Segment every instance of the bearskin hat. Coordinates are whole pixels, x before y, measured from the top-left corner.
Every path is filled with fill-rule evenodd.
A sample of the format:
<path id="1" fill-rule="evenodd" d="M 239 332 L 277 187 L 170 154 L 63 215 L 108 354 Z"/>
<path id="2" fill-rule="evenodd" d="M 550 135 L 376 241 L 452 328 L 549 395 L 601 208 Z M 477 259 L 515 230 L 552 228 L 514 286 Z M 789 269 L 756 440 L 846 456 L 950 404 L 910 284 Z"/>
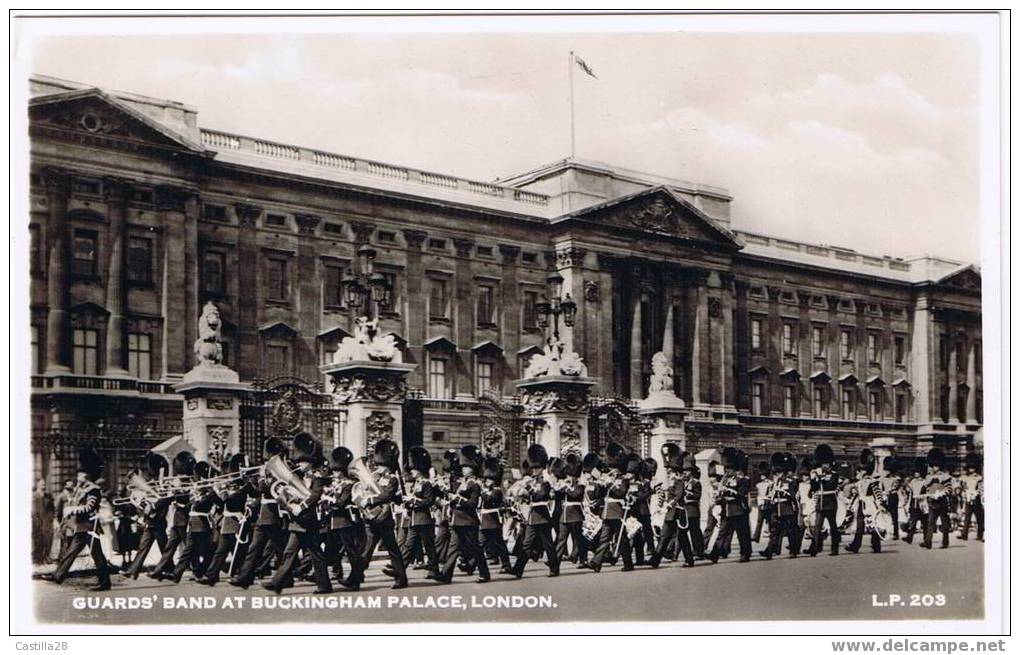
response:
<path id="1" fill-rule="evenodd" d="M 86 477 L 92 481 L 96 481 L 102 474 L 105 464 L 104 458 L 94 448 L 86 448 L 79 451 L 78 462 L 78 470 L 85 473 Z"/>
<path id="2" fill-rule="evenodd" d="M 942 449 L 938 448 L 931 448 L 927 454 L 927 464 L 933 467 L 944 468 L 945 464 L 945 455 Z"/>
<path id="3" fill-rule="evenodd" d="M 565 470 L 567 475 L 576 477 L 580 475 L 582 471 L 582 461 L 580 456 L 574 452 L 570 452 L 564 458 L 566 463 Z"/>
<path id="4" fill-rule="evenodd" d="M 388 439 L 380 439 L 375 444 L 373 448 L 373 460 L 374 464 L 387 467 L 393 470 L 399 469 L 399 448 L 396 443 Z"/>
<path id="5" fill-rule="evenodd" d="M 835 456 L 831 447 L 827 444 L 820 444 L 815 448 L 814 455 L 814 462 L 815 466 L 830 465 L 835 463 Z"/>
<path id="6" fill-rule="evenodd" d="M 814 462 L 810 456 L 805 456 L 801 459 L 800 466 L 800 473 L 804 474 L 810 472 L 814 466 Z"/>
<path id="7" fill-rule="evenodd" d="M 727 447 L 723 449 L 722 456 L 722 463 L 724 468 L 731 469 L 740 469 L 740 451 L 732 447 Z"/>
<path id="8" fill-rule="evenodd" d="M 478 469 L 482 463 L 483 457 L 477 446 L 470 444 L 461 447 L 458 453 L 458 464 L 462 467 L 470 467 Z"/>
<path id="9" fill-rule="evenodd" d="M 173 471 L 175 475 L 192 475 L 194 471 L 196 463 L 196 460 L 193 454 L 189 451 L 182 451 L 176 455 L 173 461 Z"/>
<path id="10" fill-rule="evenodd" d="M 346 472 L 349 466 L 354 459 L 352 451 L 345 447 L 340 446 L 333 449 L 330 454 L 330 470 Z"/>
<path id="11" fill-rule="evenodd" d="M 882 467 L 884 471 L 891 474 L 898 472 L 899 468 L 899 462 L 896 457 L 892 456 L 886 456 L 882 461 Z"/>
<path id="12" fill-rule="evenodd" d="M 527 455 L 527 461 L 530 467 L 534 469 L 543 469 L 548 463 L 549 457 L 545 447 L 540 444 L 533 444 L 528 448 Z"/>
<path id="13" fill-rule="evenodd" d="M 194 464 L 192 476 L 196 479 L 201 480 L 211 477 L 212 471 L 212 467 L 210 463 L 206 461 L 199 461 Z"/>
<path id="14" fill-rule="evenodd" d="M 306 462 L 316 465 L 322 462 L 323 456 L 323 447 L 321 442 L 308 432 L 302 432 L 294 436 L 293 443 L 295 451 L 294 461 L 298 463 Z"/>
<path id="15" fill-rule="evenodd" d="M 584 472 L 591 472 L 597 468 L 599 468 L 601 463 L 601 459 L 597 453 L 589 452 L 584 457 L 582 461 L 582 468 Z"/>
<path id="16" fill-rule="evenodd" d="M 662 445 L 660 452 L 661 457 L 664 467 L 671 468 L 675 459 L 682 456 L 682 452 L 679 444 L 672 442 L 667 442 Z"/>
<path id="17" fill-rule="evenodd" d="M 566 469 L 566 463 L 564 459 L 558 457 L 554 457 L 549 460 L 547 467 L 549 471 L 557 478 L 560 479 L 565 478 L 567 474 Z"/>
<path id="18" fill-rule="evenodd" d="M 637 454 L 630 454 L 625 458 L 621 467 L 621 471 L 632 476 L 639 476 L 642 472 L 642 460 Z"/>
<path id="19" fill-rule="evenodd" d="M 482 473 L 483 477 L 496 481 L 501 481 L 502 475 L 502 467 L 499 458 L 495 457 L 487 457 L 482 464 Z"/>
<path id="20" fill-rule="evenodd" d="M 407 460 L 405 464 L 405 470 L 409 472 L 412 471 L 418 471 L 427 475 L 432 465 L 431 456 L 427 449 L 421 446 L 413 446 L 407 453 Z"/>
<path id="21" fill-rule="evenodd" d="M 762 475 L 767 475 L 770 470 L 770 462 L 760 461 L 757 465 L 757 471 Z"/>
<path id="22" fill-rule="evenodd" d="M 873 452 L 870 449 L 866 448 L 861 451 L 859 458 L 859 468 L 865 472 L 865 474 L 870 475 L 874 473 L 876 462 Z"/>
<path id="23" fill-rule="evenodd" d="M 658 462 L 653 458 L 649 457 L 642 460 L 642 466 L 641 473 L 644 478 L 651 480 L 656 474 L 658 470 Z"/>
<path id="24" fill-rule="evenodd" d="M 928 465 L 927 458 L 918 456 L 914 460 L 914 472 L 922 476 L 927 474 Z"/>
<path id="25" fill-rule="evenodd" d="M 459 454 L 457 449 L 446 449 L 442 455 L 446 471 L 452 473 L 457 473 L 459 470 Z"/>
<path id="26" fill-rule="evenodd" d="M 263 446 L 263 453 L 265 460 L 277 455 L 282 455 L 283 457 L 287 457 L 287 447 L 284 441 L 277 437 L 269 437 L 265 442 Z"/>
<path id="27" fill-rule="evenodd" d="M 785 471 L 789 473 L 796 473 L 798 466 L 798 462 L 797 458 L 793 453 L 789 452 L 784 452 L 785 464 Z"/>
<path id="28" fill-rule="evenodd" d="M 169 464 L 165 457 L 152 452 L 147 452 L 144 458 L 144 468 L 150 476 L 154 478 L 159 476 L 161 472 L 169 472 Z"/>
<path id="29" fill-rule="evenodd" d="M 772 473 L 776 473 L 785 471 L 788 464 L 786 457 L 786 453 L 780 452 L 775 452 L 770 457 L 768 466 Z"/>
<path id="30" fill-rule="evenodd" d="M 231 456 L 226 462 L 226 471 L 233 473 L 240 472 L 240 470 L 248 465 L 247 456 L 242 453 L 238 453 Z"/>
<path id="31" fill-rule="evenodd" d="M 983 464 L 983 459 L 981 455 L 975 452 L 970 452 L 965 456 L 964 463 L 965 468 L 981 471 Z"/>
<path id="32" fill-rule="evenodd" d="M 606 447 L 605 452 L 606 455 L 605 460 L 606 464 L 611 468 L 619 468 L 621 464 L 622 459 L 626 453 L 625 449 L 619 444 L 615 442 L 609 442 Z"/>

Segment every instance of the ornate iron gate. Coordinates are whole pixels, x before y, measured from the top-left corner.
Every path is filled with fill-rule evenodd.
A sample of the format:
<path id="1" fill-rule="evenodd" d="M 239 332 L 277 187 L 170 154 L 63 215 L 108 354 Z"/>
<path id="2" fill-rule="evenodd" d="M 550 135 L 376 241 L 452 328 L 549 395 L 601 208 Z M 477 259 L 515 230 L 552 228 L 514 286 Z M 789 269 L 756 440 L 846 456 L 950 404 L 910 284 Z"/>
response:
<path id="1" fill-rule="evenodd" d="M 324 447 L 328 452 L 340 428 L 339 411 L 334 404 L 332 396 L 324 391 L 321 383 L 309 383 L 293 376 L 281 376 L 269 380 L 257 379 L 252 383 L 252 389 L 243 399 L 240 408 L 242 449 L 255 464 L 262 461 L 263 442 L 270 436 L 277 436 L 289 444 L 291 438 L 299 432 L 307 431 L 323 442 Z"/>
<path id="2" fill-rule="evenodd" d="M 516 398 L 506 399 L 488 389 L 479 399 L 480 425 L 480 445 L 483 451 L 498 455 L 506 467 L 519 467 L 526 453 L 528 446 L 534 441 L 535 421 L 524 417 L 523 408 Z"/>
<path id="3" fill-rule="evenodd" d="M 424 394 L 421 390 L 413 389 L 408 391 L 402 407 L 402 435 L 400 447 L 401 455 L 404 459 L 412 447 L 424 445 Z"/>
<path id="4" fill-rule="evenodd" d="M 617 396 L 593 397 L 589 401 L 589 416 L 588 421 L 589 447 L 592 452 L 602 452 L 609 441 L 614 441 L 629 448 L 645 457 L 649 455 L 649 444 L 652 425 L 638 411 L 636 403 L 631 399 Z"/>

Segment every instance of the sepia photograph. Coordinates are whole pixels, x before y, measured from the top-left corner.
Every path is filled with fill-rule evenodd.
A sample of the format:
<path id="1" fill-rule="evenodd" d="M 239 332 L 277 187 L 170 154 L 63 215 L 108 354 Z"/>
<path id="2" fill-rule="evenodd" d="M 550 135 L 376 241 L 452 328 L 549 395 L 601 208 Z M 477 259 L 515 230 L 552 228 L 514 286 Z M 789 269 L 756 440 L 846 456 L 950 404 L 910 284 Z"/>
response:
<path id="1" fill-rule="evenodd" d="M 12 16 L 11 593 L 20 595 L 11 634 L 218 632 L 402 630 L 585 632 L 798 632 L 1002 634 L 1008 589 L 1004 369 L 1002 157 L 1001 15 L 989 14 L 811 14 L 47 16 Z"/>

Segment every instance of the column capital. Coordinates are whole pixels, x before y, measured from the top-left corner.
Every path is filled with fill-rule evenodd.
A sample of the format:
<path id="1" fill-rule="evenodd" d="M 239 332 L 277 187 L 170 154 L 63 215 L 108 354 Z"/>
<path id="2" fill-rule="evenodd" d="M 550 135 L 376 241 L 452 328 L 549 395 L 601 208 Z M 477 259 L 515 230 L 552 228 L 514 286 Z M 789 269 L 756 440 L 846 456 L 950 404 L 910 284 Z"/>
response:
<path id="1" fill-rule="evenodd" d="M 745 294 L 748 290 L 751 284 L 746 279 L 738 278 L 734 277 L 733 281 L 735 292 L 738 294 Z"/>
<path id="2" fill-rule="evenodd" d="M 102 193 L 104 201 L 108 203 L 123 202 L 130 196 L 132 181 L 124 178 L 113 176 L 107 176 L 103 178 Z"/>
<path id="3" fill-rule="evenodd" d="M 503 264 L 516 264 L 519 258 L 521 248 L 517 246 L 501 244 L 498 247 L 500 252 Z"/>
<path id="4" fill-rule="evenodd" d="M 826 299 L 830 309 L 834 310 L 838 309 L 840 300 L 840 296 L 833 294 L 826 294 Z"/>
<path id="5" fill-rule="evenodd" d="M 469 257 L 475 245 L 475 241 L 470 239 L 460 238 L 455 237 L 453 240 L 457 256 L 464 258 Z"/>
<path id="6" fill-rule="evenodd" d="M 359 221 L 351 221 L 350 226 L 354 239 L 355 243 L 362 244 L 368 242 L 376 228 L 375 224 Z"/>
<path id="7" fill-rule="evenodd" d="M 428 236 L 428 233 L 422 230 L 410 229 L 403 229 L 403 235 L 409 249 L 416 250 L 420 250 Z"/>
<path id="8" fill-rule="evenodd" d="M 167 185 L 159 185 L 154 190 L 154 203 L 158 211 L 185 211 L 185 207 L 192 194 L 192 192 L 184 188 Z"/>
<path id="9" fill-rule="evenodd" d="M 587 253 L 587 249 L 572 245 L 563 246 L 557 247 L 555 253 L 557 268 L 581 267 L 584 263 L 584 259 Z"/>
<path id="10" fill-rule="evenodd" d="M 809 306 L 812 295 L 810 291 L 798 289 L 796 292 L 799 307 L 803 308 L 807 308 Z"/>
<path id="11" fill-rule="evenodd" d="M 69 192 L 72 175 L 68 169 L 49 166 L 42 169 L 41 174 L 44 184 L 48 192 L 53 193 L 61 193 L 65 194 Z"/>
<path id="12" fill-rule="evenodd" d="M 244 227 L 254 227 L 256 221 L 263 211 L 262 207 L 254 204 L 238 202 L 234 204 L 235 212 L 238 218 L 240 225 Z"/>
<path id="13" fill-rule="evenodd" d="M 773 285 L 767 285 L 766 288 L 768 294 L 768 298 L 769 302 L 778 302 L 779 299 L 782 292 L 782 287 Z"/>
<path id="14" fill-rule="evenodd" d="M 707 269 L 697 267 L 683 268 L 683 275 L 688 284 L 692 286 L 703 286 L 707 284 L 711 272 Z"/>
<path id="15" fill-rule="evenodd" d="M 299 213 L 295 213 L 294 216 L 300 234 L 309 235 L 314 234 L 316 228 L 321 221 L 321 217 L 313 214 Z"/>

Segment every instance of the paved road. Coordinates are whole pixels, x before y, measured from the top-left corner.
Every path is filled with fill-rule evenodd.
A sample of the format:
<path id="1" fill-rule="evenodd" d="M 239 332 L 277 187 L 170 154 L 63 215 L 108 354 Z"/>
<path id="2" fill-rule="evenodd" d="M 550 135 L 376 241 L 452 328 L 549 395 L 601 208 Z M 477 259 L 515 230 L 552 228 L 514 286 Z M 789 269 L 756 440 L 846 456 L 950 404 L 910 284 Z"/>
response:
<path id="1" fill-rule="evenodd" d="M 451 585 L 438 586 L 414 571 L 409 589 L 390 591 L 390 580 L 379 573 L 380 563 L 374 563 L 360 593 L 341 591 L 321 596 L 310 594 L 314 586 L 305 582 L 277 597 L 253 586 L 247 593 L 223 583 L 212 589 L 192 583 L 116 580 L 113 591 L 97 595 L 86 591 L 95 579 L 70 579 L 62 586 L 35 580 L 36 608 L 40 621 L 86 623 L 212 623 L 285 622 L 367 623 L 391 621 L 417 622 L 556 621 L 813 620 L 868 619 L 876 620 L 981 618 L 983 614 L 983 543 L 954 541 L 949 549 L 928 551 L 904 543 L 890 544 L 882 554 L 860 553 L 766 561 L 759 558 L 743 565 L 732 558 L 712 565 L 702 561 L 689 570 L 669 562 L 657 570 L 641 569 L 625 573 L 614 567 L 597 574 L 566 564 L 559 579 L 546 578 L 544 565 L 531 563 L 522 581 L 501 575 L 488 584 L 475 584 L 472 578 L 460 574 Z M 75 603 L 123 604 L 123 608 L 75 609 Z M 489 603 L 512 603 L 523 607 L 486 608 Z M 294 603 L 326 603 L 322 607 L 294 608 Z M 925 601 L 941 602 L 937 595 L 943 595 L 945 604 L 924 607 Z M 164 609 L 164 603 L 184 603 L 184 608 Z M 897 594 L 903 599 L 889 606 L 890 594 Z M 911 606 L 911 594 L 917 594 L 919 606 Z M 144 605 L 138 609 L 127 609 L 129 603 Z M 239 607 L 224 606 L 235 601 Z"/>

